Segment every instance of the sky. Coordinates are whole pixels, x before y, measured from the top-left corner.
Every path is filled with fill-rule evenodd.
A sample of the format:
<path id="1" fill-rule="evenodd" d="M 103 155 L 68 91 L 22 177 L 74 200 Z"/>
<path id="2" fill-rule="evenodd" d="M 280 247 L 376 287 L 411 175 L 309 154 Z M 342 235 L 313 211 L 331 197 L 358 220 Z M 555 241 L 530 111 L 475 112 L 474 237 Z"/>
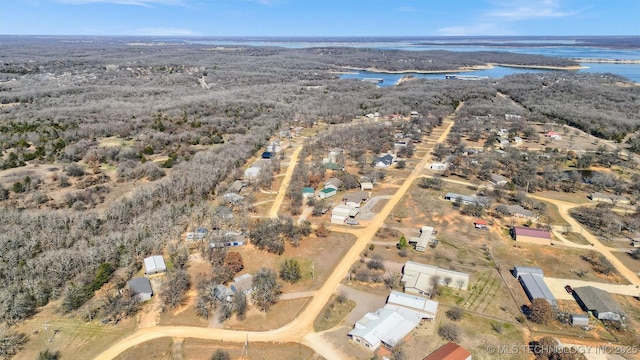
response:
<path id="1" fill-rule="evenodd" d="M 640 35 L 640 0 L 0 0 L 0 35 L 117 35 L 186 36 L 486 36 L 569 35 Z"/>

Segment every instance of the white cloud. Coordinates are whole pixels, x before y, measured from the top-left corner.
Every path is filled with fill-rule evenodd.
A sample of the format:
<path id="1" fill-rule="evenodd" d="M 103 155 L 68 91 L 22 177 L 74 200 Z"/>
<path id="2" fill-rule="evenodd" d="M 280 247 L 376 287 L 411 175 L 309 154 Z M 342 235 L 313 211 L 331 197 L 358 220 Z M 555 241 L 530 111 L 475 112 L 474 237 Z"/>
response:
<path id="1" fill-rule="evenodd" d="M 122 5 L 147 6 L 147 7 L 155 5 L 170 5 L 185 6 L 184 0 L 55 0 L 60 3 L 71 4 L 83 4 L 104 3 Z"/>
<path id="2" fill-rule="evenodd" d="M 505 31 L 499 31 L 494 24 L 490 23 L 479 23 L 477 24 L 468 25 L 460 26 L 450 26 L 437 29 L 437 33 L 442 36 L 469 36 L 498 35 L 510 35 L 503 32 Z"/>
<path id="3" fill-rule="evenodd" d="M 409 6 L 402 6 L 397 9 L 397 10 L 403 12 L 412 12 L 417 11 L 417 9 L 413 7 Z"/>
<path id="4" fill-rule="evenodd" d="M 574 10 L 570 11 L 564 10 L 558 2 L 554 0 L 541 0 L 533 1 L 530 0 L 526 1 L 513 1 L 501 4 L 498 9 L 488 11 L 486 15 L 488 16 L 500 18 L 506 20 L 517 20 L 541 18 L 555 18 L 566 17 L 578 14 L 581 10 Z"/>
<path id="5" fill-rule="evenodd" d="M 200 34 L 188 29 L 175 28 L 157 27 L 152 27 L 150 28 L 144 28 L 138 29 L 134 31 L 134 35 L 147 36 L 195 36 Z"/>

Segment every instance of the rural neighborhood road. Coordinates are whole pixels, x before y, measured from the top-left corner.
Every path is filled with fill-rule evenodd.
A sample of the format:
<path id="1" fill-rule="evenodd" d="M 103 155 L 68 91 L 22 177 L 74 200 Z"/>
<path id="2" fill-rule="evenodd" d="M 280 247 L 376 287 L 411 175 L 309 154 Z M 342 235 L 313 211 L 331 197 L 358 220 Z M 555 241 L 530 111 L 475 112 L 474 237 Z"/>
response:
<path id="1" fill-rule="evenodd" d="M 151 340 L 164 337 L 193 338 L 239 342 L 244 342 L 248 336 L 249 341 L 284 342 L 288 341 L 297 342 L 304 336 L 304 343 L 310 347 L 317 353 L 327 359 L 341 359 L 348 358 L 318 336 L 314 335 L 313 322 L 330 298 L 334 294 L 354 263 L 359 259 L 360 255 L 413 183 L 420 175 L 425 165 L 431 158 L 429 148 L 426 153 L 410 174 L 388 202 L 367 227 L 353 232 L 358 234 L 357 240 L 334 269 L 325 282 L 298 317 L 285 326 L 273 330 L 260 332 L 250 331 L 238 331 L 197 327 L 183 327 L 179 326 L 163 327 L 155 327 L 140 329 L 131 335 L 123 339 L 96 357 L 96 360 L 108 360 L 113 359 L 121 353 L 134 346 Z M 444 128 L 438 128 L 433 131 L 432 135 L 442 132 L 439 137 L 430 148 L 445 140 L 454 123 L 452 114 L 443 122 Z M 302 145 L 292 153 L 291 163 L 281 186 L 281 190 L 287 188 L 292 176 Z M 270 217 L 276 217 L 283 200 L 286 191 L 280 191 L 270 211 Z"/>
<path id="2" fill-rule="evenodd" d="M 281 206 L 288 188 L 296 165 L 298 160 L 298 157 L 303 147 L 304 146 L 299 145 L 294 151 L 291 156 L 287 170 L 284 178 L 282 182 L 279 190 L 270 210 L 269 215 L 270 218 L 278 218 L 278 212 Z"/>

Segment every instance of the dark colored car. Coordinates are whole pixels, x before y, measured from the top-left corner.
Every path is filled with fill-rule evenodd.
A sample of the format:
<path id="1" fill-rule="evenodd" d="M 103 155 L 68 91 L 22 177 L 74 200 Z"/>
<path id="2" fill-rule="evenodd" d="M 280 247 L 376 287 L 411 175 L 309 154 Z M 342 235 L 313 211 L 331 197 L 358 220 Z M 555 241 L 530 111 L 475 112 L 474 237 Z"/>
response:
<path id="1" fill-rule="evenodd" d="M 570 285 L 566 285 L 565 288 L 566 291 L 570 294 L 574 293 L 573 292 L 573 290 L 571 286 Z"/>

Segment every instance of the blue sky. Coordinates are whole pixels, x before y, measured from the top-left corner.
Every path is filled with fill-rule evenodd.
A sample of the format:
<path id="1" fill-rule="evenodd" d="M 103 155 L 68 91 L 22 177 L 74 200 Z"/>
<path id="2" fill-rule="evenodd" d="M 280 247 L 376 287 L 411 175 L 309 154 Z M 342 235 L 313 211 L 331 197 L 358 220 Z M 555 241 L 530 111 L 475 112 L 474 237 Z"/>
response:
<path id="1" fill-rule="evenodd" d="M 640 35 L 640 0 L 0 0 L 0 34 L 83 35 L 228 36 L 439 36 L 502 35 Z"/>

